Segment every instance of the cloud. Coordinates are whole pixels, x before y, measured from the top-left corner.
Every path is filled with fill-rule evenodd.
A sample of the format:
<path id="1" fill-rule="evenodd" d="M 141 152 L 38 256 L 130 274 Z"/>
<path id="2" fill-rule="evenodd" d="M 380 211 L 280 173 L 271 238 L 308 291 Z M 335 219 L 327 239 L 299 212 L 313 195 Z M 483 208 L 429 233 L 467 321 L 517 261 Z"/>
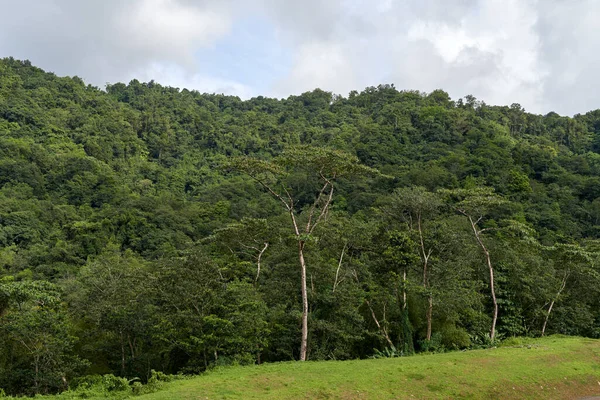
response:
<path id="1" fill-rule="evenodd" d="M 522 103 L 538 111 L 542 101 L 541 85 L 546 73 L 539 59 L 540 45 L 535 26 L 534 10 L 529 2 L 513 0 L 509 1 L 489 0 L 479 4 L 475 12 L 468 13 L 459 18 L 447 22 L 422 20 L 413 23 L 408 34 L 409 41 L 415 40 L 421 44 L 420 48 L 401 48 L 397 57 L 419 59 L 418 65 L 410 65 L 402 71 L 419 85 L 414 89 L 429 90 L 440 88 L 447 90 L 456 98 L 471 94 L 493 104 Z"/>
<path id="2" fill-rule="evenodd" d="M 311 27 L 309 34 L 288 24 L 288 14 L 279 15 L 278 28 L 285 32 L 284 37 L 292 37 L 296 47 L 297 61 L 287 77 L 276 85 L 274 92 L 299 92 L 315 86 L 345 94 L 351 90 L 379 83 L 395 83 L 398 88 L 429 91 L 439 88 L 446 90 L 455 98 L 471 94 L 493 104 L 520 102 L 537 111 L 541 111 L 541 83 L 546 74 L 539 60 L 539 42 L 535 26 L 535 10 L 529 1 L 501 1 L 497 0 L 445 2 L 431 0 L 423 2 L 412 1 L 398 2 L 379 0 L 336 3 L 337 10 L 327 9 L 324 14 L 328 18 L 314 19 L 307 13 L 293 10 L 295 25 Z"/>
<path id="3" fill-rule="evenodd" d="M 576 1 L 550 0 L 546 3 L 538 2 L 536 29 L 541 40 L 541 60 L 549 71 L 549 78 L 544 82 L 543 87 L 544 109 L 568 114 L 583 113 L 591 109 L 600 108 L 600 77 L 598 73 L 600 66 L 600 35 L 598 35 L 598 21 L 600 17 L 600 2 L 586 0 Z"/>
<path id="4" fill-rule="evenodd" d="M 17 2 L 6 0 L 0 2 L 5 15 L 24 17 L 6 18 L 0 30 L 0 53 L 23 59 L 28 59 L 44 68 L 63 74 L 76 74 L 102 87 L 104 83 L 130 79 L 144 67 L 153 70 L 158 62 L 167 65 L 175 63 L 190 71 L 194 69 L 194 53 L 200 48 L 209 46 L 230 30 L 234 13 L 228 1 L 215 2 L 163 0 L 120 1 L 116 0 L 91 1 L 69 0 L 50 0 L 42 2 L 34 0 L 21 0 Z"/>
<path id="5" fill-rule="evenodd" d="M 348 93 L 348 89 L 361 84 L 358 79 L 352 66 L 352 59 L 342 45 L 333 43 L 318 42 L 301 44 L 296 51 L 296 56 L 290 72 L 285 78 L 275 83 L 271 90 L 274 95 L 280 97 L 285 97 L 291 93 L 305 92 L 318 88 L 323 88 L 337 93 L 344 92 Z"/>
<path id="6" fill-rule="evenodd" d="M 7 16 L 0 27 L 0 55 L 32 60 L 34 64 L 59 74 L 78 75 L 101 87 L 107 82 L 154 79 L 162 83 L 247 97 L 259 94 L 286 97 L 319 87 L 340 94 L 381 83 L 394 83 L 398 88 L 428 91 L 441 88 L 455 98 L 471 94 L 490 104 L 520 103 L 529 111 L 544 113 L 553 110 L 567 115 L 599 107 L 600 78 L 596 72 L 600 66 L 600 36 L 596 32 L 596 22 L 600 17 L 600 3 L 593 0 L 568 1 L 564 0 L 307 0 L 299 2 L 272 0 L 116 0 L 91 1 L 69 0 L 0 0 L 0 7 Z"/>
<path id="7" fill-rule="evenodd" d="M 148 81 L 152 80 L 163 85 L 174 87 L 181 89 L 186 88 L 190 90 L 196 90 L 202 93 L 223 93 L 240 97 L 246 99 L 256 95 L 253 88 L 249 86 L 233 80 L 224 79 L 217 77 L 190 72 L 176 64 L 153 63 L 141 69 L 134 75 L 141 81 Z"/>

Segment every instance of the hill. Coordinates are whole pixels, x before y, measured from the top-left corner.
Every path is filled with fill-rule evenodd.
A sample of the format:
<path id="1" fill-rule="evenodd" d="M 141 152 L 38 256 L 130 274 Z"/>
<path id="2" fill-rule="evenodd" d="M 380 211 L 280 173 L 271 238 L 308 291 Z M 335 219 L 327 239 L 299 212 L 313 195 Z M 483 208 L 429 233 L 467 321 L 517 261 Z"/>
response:
<path id="1" fill-rule="evenodd" d="M 111 374 L 148 381 L 153 370 L 169 373 L 200 373 L 215 366 L 288 361 L 365 359 L 380 353 L 409 354 L 491 346 L 504 337 L 555 333 L 600 338 L 600 273 L 599 266 L 600 206 L 600 110 L 570 117 L 528 114 L 520 105 L 490 106 L 470 96 L 453 100 L 442 89 L 429 93 L 400 90 L 385 84 L 341 97 L 318 89 L 282 100 L 259 97 L 248 100 L 135 81 L 108 85 L 103 91 L 76 77 L 58 77 L 21 60 L 0 59 L 0 387 L 9 394 L 48 394 L 60 392 L 84 376 Z"/>

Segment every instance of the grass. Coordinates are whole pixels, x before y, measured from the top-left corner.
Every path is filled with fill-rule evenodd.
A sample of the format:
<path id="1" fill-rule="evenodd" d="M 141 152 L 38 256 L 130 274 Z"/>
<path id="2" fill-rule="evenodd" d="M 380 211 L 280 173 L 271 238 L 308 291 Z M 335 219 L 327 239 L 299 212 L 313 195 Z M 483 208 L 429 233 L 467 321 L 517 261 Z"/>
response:
<path id="1" fill-rule="evenodd" d="M 158 392 L 136 397 L 140 400 L 205 399 L 460 399 L 573 399 L 600 394 L 600 340 L 566 337 L 547 337 L 549 338 L 517 340 L 498 348 L 399 358 L 345 361 L 308 362 L 304 363 L 294 362 L 266 364 L 255 366 L 221 368 L 198 377 L 168 383 Z"/>

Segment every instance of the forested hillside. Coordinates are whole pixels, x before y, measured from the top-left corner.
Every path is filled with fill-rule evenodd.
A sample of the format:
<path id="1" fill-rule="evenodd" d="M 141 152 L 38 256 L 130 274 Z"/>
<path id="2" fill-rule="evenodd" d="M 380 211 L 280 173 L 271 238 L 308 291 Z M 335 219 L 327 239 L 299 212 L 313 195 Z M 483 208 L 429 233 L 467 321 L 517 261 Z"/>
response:
<path id="1" fill-rule="evenodd" d="M 112 374 L 146 381 L 153 371 L 196 373 L 216 365 L 257 363 L 308 358 L 312 360 L 366 358 L 484 346 L 504 337 L 556 333 L 600 338 L 600 109 L 572 117 L 527 114 L 520 105 L 490 106 L 470 96 L 454 101 L 441 89 L 428 94 L 381 85 L 342 97 L 318 90 L 280 100 L 260 97 L 249 100 L 166 87 L 154 82 L 117 83 L 100 90 L 77 78 L 61 78 L 19 60 L 0 59 L 0 388 L 11 394 L 53 393 L 66 389 L 84 374 Z"/>

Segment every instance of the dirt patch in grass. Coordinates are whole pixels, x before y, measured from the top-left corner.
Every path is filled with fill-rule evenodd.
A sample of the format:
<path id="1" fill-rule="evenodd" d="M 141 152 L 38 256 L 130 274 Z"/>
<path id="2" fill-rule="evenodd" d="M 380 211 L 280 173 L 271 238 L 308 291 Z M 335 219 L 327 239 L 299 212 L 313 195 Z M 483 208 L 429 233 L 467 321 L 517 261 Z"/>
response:
<path id="1" fill-rule="evenodd" d="M 547 381 L 539 384 L 515 385 L 508 382 L 504 382 L 497 387 L 489 391 L 487 398 L 492 399 L 504 399 L 509 400 L 516 399 L 546 399 L 550 400 L 554 399 L 558 400 L 569 399 L 576 400 L 584 397 L 600 395 L 600 376 L 590 376 L 569 379 L 565 379 L 561 381 Z"/>
<path id="2" fill-rule="evenodd" d="M 283 390 L 290 385 L 289 379 L 285 379 L 280 377 L 276 377 L 268 375 L 264 375 L 262 376 L 258 376 L 253 379 L 249 380 L 248 387 L 257 392 L 265 392 Z M 291 381 L 293 385 L 293 378 Z"/>

